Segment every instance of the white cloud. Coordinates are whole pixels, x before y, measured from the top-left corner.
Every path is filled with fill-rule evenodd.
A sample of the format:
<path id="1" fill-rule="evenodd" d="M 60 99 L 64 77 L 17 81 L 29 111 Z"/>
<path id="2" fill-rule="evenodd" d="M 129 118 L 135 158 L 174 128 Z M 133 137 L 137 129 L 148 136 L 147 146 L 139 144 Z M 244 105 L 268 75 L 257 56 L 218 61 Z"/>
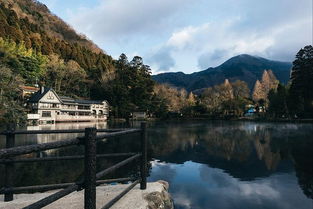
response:
<path id="1" fill-rule="evenodd" d="M 107 0 L 102 2 L 93 9 L 83 8 L 79 9 L 79 14 L 72 14 L 69 19 L 69 22 L 79 30 L 99 40 L 121 41 L 125 39 L 128 40 L 130 36 L 139 35 L 157 36 L 169 27 L 171 23 L 170 17 L 174 15 L 178 11 L 191 0 L 173 0 L 169 1 L 165 0 L 152 0 L 148 1 L 138 0 L 132 0 L 128 1 L 120 0 Z"/>
<path id="2" fill-rule="evenodd" d="M 241 30 L 242 17 L 231 20 L 223 20 L 219 22 L 210 23 L 206 23 L 196 26 L 189 26 L 173 33 L 164 46 L 166 48 L 177 53 L 183 53 L 188 50 L 192 56 L 198 56 L 198 66 L 201 70 L 211 66 L 215 66 L 220 64 L 227 59 L 238 54 L 251 54 L 284 61 L 291 61 L 298 50 L 302 47 L 310 43 L 310 33 L 306 31 L 311 25 L 312 23 L 310 19 L 298 20 L 277 26 L 263 29 L 263 31 L 258 31 L 254 28 Z"/>
<path id="3" fill-rule="evenodd" d="M 85 34 L 110 54 L 116 55 L 122 53 L 132 54 L 136 52 L 153 67 L 152 71 L 174 71 L 188 69 L 184 72 L 190 72 L 218 65 L 232 56 L 244 53 L 261 56 L 266 58 L 287 61 L 292 61 L 295 55 L 300 48 L 308 44 L 312 44 L 312 0 L 265 0 L 261 1 L 241 0 L 214 0 L 210 1 L 204 0 L 193 1 L 189 0 L 152 0 L 148 1 L 140 0 L 104 0 L 94 1 L 88 5 L 82 0 L 77 0 L 77 4 L 67 15 L 69 23 L 80 32 Z M 56 0 L 41 0 L 55 8 Z M 78 5 L 85 5 L 77 9 Z"/>

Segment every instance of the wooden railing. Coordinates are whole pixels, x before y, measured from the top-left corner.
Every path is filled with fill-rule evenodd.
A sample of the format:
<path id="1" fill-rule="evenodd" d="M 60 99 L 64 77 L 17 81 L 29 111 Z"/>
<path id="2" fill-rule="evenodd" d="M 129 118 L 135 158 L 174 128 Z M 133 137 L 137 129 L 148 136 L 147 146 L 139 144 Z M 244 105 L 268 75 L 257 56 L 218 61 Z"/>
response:
<path id="1" fill-rule="evenodd" d="M 105 129 L 87 128 L 84 130 L 75 129 L 69 130 L 49 130 L 21 131 L 16 131 L 12 125 L 8 129 L 0 134 L 6 136 L 6 149 L 0 149 L 0 163 L 5 164 L 5 172 L 4 187 L 0 189 L 0 194 L 4 194 L 4 201 L 12 201 L 15 193 L 39 191 L 57 189 L 63 189 L 32 204 L 24 208 L 31 209 L 35 209 L 44 207 L 65 196 L 75 191 L 79 191 L 84 189 L 84 209 L 96 209 L 96 186 L 105 183 L 115 182 L 134 181 L 126 189 L 101 208 L 109 208 L 129 191 L 137 184 L 140 183 L 140 189 L 146 189 L 147 163 L 147 144 L 146 123 L 141 123 L 141 129 Z M 27 163 L 43 161 L 68 160 L 74 160 L 76 159 L 84 159 L 84 177 L 76 182 L 70 183 L 31 186 L 19 187 L 14 187 L 14 181 L 13 176 L 14 172 L 14 163 Z M 138 153 L 122 153 L 96 154 L 97 140 L 135 133 L 140 133 L 141 143 L 141 151 Z M 85 136 L 61 141 L 15 147 L 15 136 L 21 134 L 60 134 L 62 133 L 84 133 Z M 53 157 L 14 159 L 15 156 L 27 154 L 35 152 L 64 147 L 73 145 L 83 145 L 85 149 L 84 155 L 74 156 L 69 156 Z M 102 177 L 131 162 L 140 158 L 140 178 L 124 178 L 100 180 Z M 96 158 L 117 157 L 121 156 L 127 157 L 126 159 L 116 164 L 97 173 L 96 170 Z M 96 133 L 104 133 L 99 135 Z"/>

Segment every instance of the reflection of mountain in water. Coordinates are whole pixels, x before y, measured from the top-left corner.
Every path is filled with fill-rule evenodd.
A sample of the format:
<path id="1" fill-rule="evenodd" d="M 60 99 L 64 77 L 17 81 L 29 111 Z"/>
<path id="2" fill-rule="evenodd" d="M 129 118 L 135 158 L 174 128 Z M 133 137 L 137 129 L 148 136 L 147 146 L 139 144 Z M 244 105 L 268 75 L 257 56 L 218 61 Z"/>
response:
<path id="1" fill-rule="evenodd" d="M 312 195 L 313 185 L 312 159 L 313 147 L 312 145 L 313 139 L 310 134 L 312 130 L 312 125 L 276 124 L 274 126 L 271 124 L 256 124 L 236 122 L 236 123 L 215 122 L 211 123 L 194 125 L 182 124 L 177 125 L 163 126 L 159 129 L 150 131 L 151 140 L 151 148 L 155 158 L 166 162 L 177 163 L 183 163 L 190 160 L 195 162 L 222 169 L 234 177 L 244 180 L 252 180 L 256 178 L 265 177 L 270 175 L 275 172 L 292 172 L 295 167 L 300 185 L 308 196 Z"/>

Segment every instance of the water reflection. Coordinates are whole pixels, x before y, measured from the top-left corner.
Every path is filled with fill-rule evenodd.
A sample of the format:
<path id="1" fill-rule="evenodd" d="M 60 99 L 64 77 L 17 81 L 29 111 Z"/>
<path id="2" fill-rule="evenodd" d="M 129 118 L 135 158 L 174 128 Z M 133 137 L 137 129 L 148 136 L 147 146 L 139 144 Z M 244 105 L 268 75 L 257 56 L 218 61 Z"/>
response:
<path id="1" fill-rule="evenodd" d="M 47 142 L 58 141 L 75 137 L 79 136 L 79 134 L 41 134 L 39 135 L 16 135 L 16 146 L 19 146 L 29 144 L 45 143 Z M 17 129 L 26 130 L 54 130 L 75 129 L 83 129 L 87 127 L 107 128 L 108 127 L 107 122 L 95 123 L 88 122 L 84 123 L 62 123 L 50 124 L 33 126 L 21 127 Z M 6 147 L 5 146 L 5 138 L 4 136 L 0 136 L 0 148 Z"/>
<path id="2" fill-rule="evenodd" d="M 150 181 L 163 178 L 171 183 L 171 189 L 177 208 L 312 208 L 313 172 L 313 141 L 312 134 L 313 128 L 312 124 L 276 124 L 241 122 L 200 122 L 173 124 L 159 124 L 157 129 L 151 129 L 150 133 L 152 151 L 154 158 Z"/>
<path id="3" fill-rule="evenodd" d="M 15 163 L 15 169 L 16 171 L 14 175 L 15 183 L 14 181 L 15 186 L 22 186 L 46 184 L 71 182 L 75 181 L 83 175 L 83 171 L 84 165 L 83 160 L 70 160 L 66 161 L 55 161 L 31 163 Z M 139 146 L 139 142 L 132 143 L 127 139 L 117 137 L 111 140 L 102 140 L 97 143 L 97 154 L 128 151 L 135 150 L 138 151 Z M 16 145 L 19 146 L 29 144 L 33 144 L 50 142 L 74 138 L 83 134 L 76 134 L 71 133 L 67 134 L 51 134 L 29 135 L 16 135 Z M 53 156 L 69 156 L 82 155 L 84 152 L 84 146 L 72 146 L 64 148 L 53 149 L 25 155 L 18 157 L 27 158 Z M 58 124 L 35 126 L 31 126 L 27 127 L 27 130 L 47 130 L 70 129 L 81 129 L 87 127 L 107 128 L 108 127 L 107 123 L 65 123 L 63 124 Z M 136 175 L 135 162 L 125 167 L 123 171 L 118 171 L 107 176 L 105 178 L 116 177 L 122 177 L 132 175 Z M 97 162 L 97 166 L 98 170 L 102 170 L 115 164 L 116 162 L 121 160 L 121 158 L 117 158 L 113 159 L 99 159 Z M 4 166 L 0 164 L 0 187 L 4 186 Z M 5 147 L 5 136 L 0 139 L 1 143 L 1 147 Z"/>
<path id="4" fill-rule="evenodd" d="M 174 198 L 175 208 L 301 208 L 312 208 L 313 188 L 313 138 L 312 134 L 313 124 L 298 124 L 239 122 L 211 121 L 186 121 L 184 122 L 162 122 L 150 123 L 148 131 L 149 145 L 149 156 L 152 160 L 151 164 L 149 181 L 164 179 L 170 183 L 170 192 Z M 27 165 L 17 164 L 16 186 L 25 185 L 55 183 L 74 181 L 82 175 L 83 167 L 83 161 L 62 161 L 64 162 L 35 163 Z M 125 137 L 119 137 L 98 143 L 97 153 L 124 152 L 134 152 L 138 151 L 140 141 L 138 134 Z M 45 135 L 37 137 L 19 138 L 18 144 L 40 143 L 76 137 L 72 134 L 62 134 L 61 136 Z M 79 124 L 61 124 L 54 127 L 39 127 L 49 129 L 82 128 L 96 125 L 98 128 L 115 127 L 127 127 L 127 125 L 89 124 Z M 45 153 L 45 155 L 77 155 L 83 153 L 83 147 L 77 146 Z M 137 174 L 134 163 L 107 177 L 121 177 Z M 103 159 L 98 161 L 98 169 L 106 168 L 118 160 Z M 141 123 L 133 123 L 132 127 L 139 127 Z M 1 173 L 0 182 L 3 186 Z"/>

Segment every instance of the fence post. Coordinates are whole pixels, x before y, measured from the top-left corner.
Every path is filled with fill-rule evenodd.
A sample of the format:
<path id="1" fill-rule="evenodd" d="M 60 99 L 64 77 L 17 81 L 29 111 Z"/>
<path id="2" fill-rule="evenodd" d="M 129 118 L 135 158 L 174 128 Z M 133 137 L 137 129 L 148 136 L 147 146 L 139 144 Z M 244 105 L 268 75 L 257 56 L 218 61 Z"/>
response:
<path id="1" fill-rule="evenodd" d="M 85 188 L 84 199 L 84 208 L 87 209 L 96 209 L 96 132 L 97 134 L 96 128 L 86 128 L 85 131 L 85 159 L 84 184 Z"/>
<path id="2" fill-rule="evenodd" d="M 147 178 L 147 138 L 146 123 L 144 122 L 142 123 L 141 124 L 141 155 L 142 153 L 141 159 L 140 170 L 141 176 L 140 189 L 142 190 L 146 189 L 147 183 L 146 176 Z"/>
<path id="3" fill-rule="evenodd" d="M 6 163 L 5 166 L 5 188 L 8 188 L 13 187 L 14 177 L 14 163 L 10 162 L 12 163 Z M 15 128 L 15 124 L 9 124 L 7 127 L 8 134 L 6 136 L 6 148 L 10 148 L 15 146 L 15 133 L 14 135 Z M 13 193 L 11 192 L 9 192 L 4 194 L 4 200 L 5 202 L 14 200 L 13 199 Z"/>

